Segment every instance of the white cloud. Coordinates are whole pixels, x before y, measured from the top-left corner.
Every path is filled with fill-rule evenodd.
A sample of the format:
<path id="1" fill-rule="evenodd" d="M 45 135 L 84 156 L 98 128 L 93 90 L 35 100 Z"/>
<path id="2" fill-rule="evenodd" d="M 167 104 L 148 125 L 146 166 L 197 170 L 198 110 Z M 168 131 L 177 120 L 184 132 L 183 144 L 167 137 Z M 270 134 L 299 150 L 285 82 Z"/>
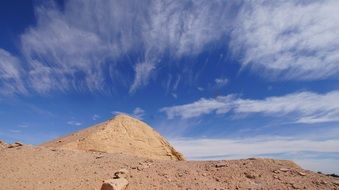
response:
<path id="1" fill-rule="evenodd" d="M 17 126 L 20 128 L 26 128 L 30 127 L 30 125 L 26 123 L 22 123 Z"/>
<path id="2" fill-rule="evenodd" d="M 229 80 L 226 78 L 216 78 L 215 81 L 217 87 L 222 87 L 227 85 Z"/>
<path id="3" fill-rule="evenodd" d="M 243 58 L 242 62 L 243 66 L 249 66 L 264 75 L 277 79 L 297 79 L 308 80 L 330 78 L 334 78 L 338 79 L 339 73 L 339 40 L 339 20 L 334 18 L 339 17 L 339 1 L 335 0 L 309 1 L 274 1 L 260 0 L 258 1 L 247 1 L 242 7 L 238 15 L 234 29 L 231 35 L 231 48 L 233 48 L 234 52 Z"/>
<path id="4" fill-rule="evenodd" d="M 135 66 L 135 78 L 133 83 L 130 88 L 129 92 L 132 93 L 133 93 L 139 88 L 142 86 L 147 85 L 149 79 L 152 73 L 152 72 L 155 68 L 155 67 L 152 63 L 146 62 L 144 63 L 140 63 Z"/>
<path id="5" fill-rule="evenodd" d="M 315 152 L 338 153 L 339 140 L 325 140 L 321 141 L 313 140 L 307 140 L 291 139 L 279 137 L 273 138 L 271 136 L 271 139 L 267 138 L 263 138 L 243 139 L 239 140 L 229 139 L 188 139 L 170 140 L 177 149 L 181 151 L 190 158 L 215 157 L 224 157 L 231 156 L 252 157 L 257 155 L 266 154 L 275 154 L 297 152 L 303 152 L 310 151 Z"/>
<path id="6" fill-rule="evenodd" d="M 99 119 L 101 117 L 97 114 L 95 114 L 92 116 L 92 120 L 95 121 Z"/>
<path id="7" fill-rule="evenodd" d="M 67 124 L 69 125 L 76 126 L 80 126 L 83 124 L 81 122 L 75 121 L 68 121 Z"/>
<path id="8" fill-rule="evenodd" d="M 24 94 L 28 91 L 27 90 L 23 81 L 21 78 L 23 71 L 20 64 L 20 60 L 15 57 L 5 50 L 4 49 L 0 49 L 0 94 L 6 95 L 15 94 Z"/>
<path id="9" fill-rule="evenodd" d="M 107 81 L 123 80 L 119 70 L 118 64 L 128 64 L 128 67 L 135 69 L 134 80 L 130 87 L 131 93 L 148 84 L 151 74 L 156 71 L 158 64 L 164 55 L 169 53 L 172 59 L 199 54 L 208 45 L 225 36 L 229 25 L 228 11 L 233 3 L 227 3 L 220 1 L 173 1 L 169 0 L 161 1 L 150 0 L 147 3 L 135 0 L 117 1 L 89 1 L 74 0 L 65 2 L 65 7 L 61 10 L 54 3 L 45 3 L 36 7 L 37 25 L 29 28 L 21 36 L 22 53 L 28 65 L 26 69 L 30 88 L 39 93 L 47 93 L 54 90 L 61 91 L 67 91 L 73 89 L 79 91 L 109 91 L 112 85 L 107 84 Z M 128 53 L 136 54 L 137 58 L 129 62 L 116 63 Z M 176 88 L 180 80 L 178 80 L 172 88 Z"/>
<path id="10" fill-rule="evenodd" d="M 145 112 L 142 108 L 138 107 L 136 107 L 133 111 L 133 116 L 134 116 L 139 119 L 142 119 L 145 113 Z"/>
<path id="11" fill-rule="evenodd" d="M 220 96 L 220 97 L 208 99 L 202 98 L 199 100 L 195 102 L 188 104 L 170 107 L 165 107 L 160 109 L 161 112 L 165 112 L 166 113 L 168 118 L 171 119 L 178 116 L 185 119 L 190 118 L 197 117 L 202 115 L 211 113 L 216 111 L 218 113 L 225 113 L 229 111 L 231 107 L 231 102 L 233 98 L 233 96 Z"/>
<path id="12" fill-rule="evenodd" d="M 12 129 L 8 131 L 11 133 L 21 133 L 23 131 L 15 129 Z"/>
<path id="13" fill-rule="evenodd" d="M 196 88 L 200 91 L 204 91 L 204 88 L 200 87 L 198 87 Z"/>
<path id="14" fill-rule="evenodd" d="M 288 157 L 293 159 L 292 154 L 297 154 L 295 160 L 300 164 L 308 169 L 332 172 L 334 171 L 338 174 L 339 168 L 335 167 L 329 168 L 327 163 L 329 161 L 320 157 L 316 162 L 324 164 L 320 165 L 316 165 L 314 159 L 310 158 L 305 154 L 311 151 L 313 156 L 322 156 L 325 154 L 338 153 L 339 140 L 316 140 L 298 139 L 279 137 L 257 137 L 255 138 L 250 138 L 238 140 L 239 139 L 172 139 L 170 141 L 176 149 L 180 151 L 189 159 L 197 160 L 206 159 L 210 160 L 213 159 L 234 159 L 254 157 L 271 157 L 274 155 L 284 154 L 291 155 Z M 333 161 L 338 163 L 338 159 Z M 332 159 L 329 163 L 333 163 Z M 277 155 L 275 158 L 279 158 Z M 281 159 L 287 159 L 285 158 L 280 158 Z"/>
<path id="15" fill-rule="evenodd" d="M 98 91 L 109 94 L 113 87 L 112 83 L 119 82 L 129 86 L 129 91 L 132 93 L 149 83 L 151 76 L 160 70 L 172 66 L 164 64 L 180 62 L 181 58 L 193 58 L 211 47 L 218 47 L 222 49 L 229 45 L 235 53 L 239 53 L 242 58 L 241 63 L 260 70 L 260 74 L 281 79 L 311 79 L 336 78 L 339 73 L 338 60 L 339 62 L 338 39 L 339 23 L 338 19 L 333 19 L 338 11 L 338 1 L 333 0 L 315 1 L 231 1 L 212 1 L 198 0 L 194 1 L 152 0 L 146 2 L 134 0 L 116 1 L 112 0 L 104 1 L 90 1 L 72 0 L 66 2 L 64 8 L 60 9 L 52 3 L 40 5 L 36 8 L 37 24 L 28 28 L 20 37 L 23 63 L 13 67 L 17 70 L 18 74 L 12 72 L 11 68 L 2 69 L 13 74 L 11 79 L 2 77 L 0 85 L 7 88 L 1 92 L 14 93 L 12 92 L 24 93 L 28 89 L 42 94 L 54 91 L 66 92 L 70 90 L 83 91 Z M 121 68 L 134 69 L 135 73 L 133 81 L 122 72 Z M 185 78 L 178 78 L 172 85 L 174 92 L 181 81 L 185 81 Z M 222 40 L 231 37 L 231 44 Z M 123 60 L 131 54 L 133 59 Z M 227 84 L 218 80 L 220 84 Z M 262 72 L 262 67 L 267 72 Z"/>
<path id="16" fill-rule="evenodd" d="M 239 114 L 254 114 L 256 113 L 271 116 L 288 116 L 293 115 L 295 122 L 300 123 L 310 123 L 333 122 L 339 122 L 339 91 L 333 91 L 325 94 L 320 94 L 309 92 L 300 92 L 277 97 L 271 97 L 261 100 L 244 99 L 238 98 L 234 95 L 224 96 L 220 96 L 216 98 L 205 99 L 203 98 L 195 102 L 183 105 L 162 108 L 160 111 L 165 112 L 170 120 L 175 117 L 180 117 L 186 119 L 200 116 L 205 114 L 209 114 L 215 112 L 218 114 L 230 113 Z"/>

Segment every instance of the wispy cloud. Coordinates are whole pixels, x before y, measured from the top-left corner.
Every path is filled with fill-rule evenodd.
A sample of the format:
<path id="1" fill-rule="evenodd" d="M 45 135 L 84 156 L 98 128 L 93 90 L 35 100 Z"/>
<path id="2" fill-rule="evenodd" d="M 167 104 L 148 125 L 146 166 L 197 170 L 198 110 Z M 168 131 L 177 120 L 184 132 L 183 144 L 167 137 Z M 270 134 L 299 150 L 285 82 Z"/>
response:
<path id="1" fill-rule="evenodd" d="M 182 1 L 148 1 L 147 3 L 134 0 L 128 0 L 121 2 L 113 1 L 86 1 L 74 0 L 65 2 L 65 7 L 62 11 L 53 3 L 45 3 L 36 7 L 37 25 L 30 28 L 21 36 L 22 53 L 26 61 L 29 86 L 38 93 L 46 93 L 54 90 L 61 91 L 75 90 L 82 91 L 109 91 L 110 86 L 106 81 L 120 80 L 116 77 L 118 60 L 131 53 L 137 55 L 136 62 L 123 63 L 135 69 L 135 75 L 130 87 L 131 94 L 143 86 L 147 85 L 151 75 L 156 69 L 163 56 L 169 52 L 174 59 L 200 54 L 208 44 L 216 41 L 225 35 L 229 24 L 228 10 L 232 4 L 219 1 L 194 1 L 190 2 Z"/>
<path id="2" fill-rule="evenodd" d="M 229 81 L 227 78 L 216 78 L 215 81 L 216 86 L 220 88 L 221 87 L 223 87 L 227 85 Z"/>
<path id="3" fill-rule="evenodd" d="M 314 1 L 269 1 L 263 0 L 255 1 L 178 1 L 166 0 L 162 1 L 150 0 L 147 3 L 135 0 L 126 0 L 121 2 L 112 0 L 104 1 L 89 1 L 73 0 L 65 2 L 65 7 L 61 9 L 53 3 L 45 3 L 37 5 L 35 9 L 37 24 L 27 28 L 20 38 L 22 64 L 17 64 L 18 59 L 2 49 L 0 53 L 1 63 L 0 84 L 2 88 L 1 94 L 25 93 L 29 91 L 45 94 L 54 91 L 66 92 L 71 90 L 109 93 L 115 85 L 110 85 L 115 82 L 121 82 L 133 93 L 149 83 L 155 73 L 162 69 L 170 67 L 172 62 L 179 62 L 184 58 L 193 59 L 212 47 L 219 47 L 221 52 L 227 47 L 232 49 L 236 58 L 241 58 L 241 65 L 250 65 L 260 75 L 264 75 L 278 79 L 312 79 L 337 78 L 339 71 L 339 54 L 338 47 L 339 21 L 332 16 L 338 15 L 338 1 L 334 0 Z M 122 67 L 134 70 L 134 76 L 128 76 L 120 74 Z M 174 92 L 180 82 L 185 80 L 184 75 L 171 83 Z M 128 61 L 123 60 L 130 56 L 134 57 Z M 225 84 L 225 80 L 218 82 L 218 84 Z M 226 39 L 231 36 L 230 44 Z M 13 64 L 3 64 L 9 61 Z"/>
<path id="4" fill-rule="evenodd" d="M 0 94 L 6 95 L 17 94 L 25 94 L 27 91 L 23 80 L 22 79 L 23 71 L 20 65 L 20 60 L 14 56 L 12 55 L 7 51 L 3 49 L 0 49 Z"/>
<path id="5" fill-rule="evenodd" d="M 160 111 L 165 112 L 170 120 L 175 117 L 180 117 L 186 119 L 200 116 L 206 114 L 214 113 L 219 114 L 231 113 L 236 114 L 263 114 L 269 116 L 279 116 L 277 117 L 287 116 L 292 117 L 293 121 L 299 123 L 311 123 L 334 122 L 339 122 L 339 91 L 333 91 L 325 94 L 319 94 L 311 92 L 303 92 L 288 94 L 284 96 L 270 97 L 261 100 L 245 99 L 237 98 L 236 95 L 222 96 L 215 98 L 205 99 L 203 98 L 195 102 L 183 105 L 162 108 Z"/>
<path id="6" fill-rule="evenodd" d="M 23 131 L 16 129 L 12 129 L 8 131 L 11 133 L 21 133 Z"/>
<path id="7" fill-rule="evenodd" d="M 130 88 L 129 92 L 132 93 L 133 93 L 139 88 L 145 85 L 147 85 L 148 82 L 151 74 L 154 69 L 155 69 L 155 65 L 151 63 L 145 62 L 147 63 L 140 63 L 135 66 L 135 78 L 133 83 Z"/>
<path id="8" fill-rule="evenodd" d="M 318 171 L 337 173 L 339 169 L 338 167 L 328 167 L 329 164 L 338 163 L 337 160 L 326 159 L 325 155 L 334 154 L 339 154 L 338 148 L 339 140 L 313 140 L 279 137 L 253 137 L 255 138 L 239 139 L 173 139 L 169 141 L 189 159 L 198 160 L 204 159 L 206 160 L 234 159 L 254 157 L 272 157 L 280 159 L 286 159 L 286 154 L 289 159 L 295 160 L 295 161 L 308 169 L 312 169 Z M 313 156 L 309 156 L 310 153 Z"/>
<path id="9" fill-rule="evenodd" d="M 339 153 L 337 147 L 339 143 L 339 140 L 325 140 L 321 141 L 317 140 L 289 139 L 291 138 L 275 137 L 266 138 L 260 137 L 262 138 L 244 139 L 239 140 L 235 139 L 187 139 L 171 140 L 172 144 L 181 151 L 187 156 L 192 159 L 200 159 L 204 157 L 211 159 L 214 158 L 220 159 L 220 157 L 235 157 L 252 157 L 257 155 L 272 154 L 290 153 L 297 152 L 310 152 Z"/>
<path id="10" fill-rule="evenodd" d="M 69 125 L 76 126 L 80 126 L 83 124 L 81 122 L 75 121 L 68 121 L 67 124 Z"/>
<path id="11" fill-rule="evenodd" d="M 304 1 L 300 0 L 292 1 L 274 1 L 261 0 L 257 1 L 246 1 L 239 12 L 235 26 L 231 36 L 232 41 L 231 46 L 235 53 L 243 57 L 242 62 L 243 66 L 249 66 L 259 73 L 277 79 L 301 79 L 305 80 L 329 78 L 334 78 L 338 79 L 339 73 L 339 65 L 337 64 L 339 60 L 339 20 L 334 18 L 339 16 L 339 1 L 334 0 L 314 1 Z"/>
<path id="12" fill-rule="evenodd" d="M 136 107 L 133 111 L 133 116 L 139 119 L 142 119 L 145 113 L 145 112 L 142 108 L 138 107 Z"/>
<path id="13" fill-rule="evenodd" d="M 220 96 L 216 98 L 207 99 L 203 98 L 195 102 L 183 105 L 168 107 L 161 108 L 160 111 L 166 113 L 168 118 L 172 119 L 175 117 L 180 117 L 186 119 L 196 117 L 214 112 L 220 113 L 224 113 L 228 112 L 232 108 L 232 104 L 233 96 L 231 95 L 229 96 Z"/>
<path id="14" fill-rule="evenodd" d="M 97 114 L 95 114 L 92 116 L 92 120 L 95 121 L 99 119 L 101 117 Z"/>

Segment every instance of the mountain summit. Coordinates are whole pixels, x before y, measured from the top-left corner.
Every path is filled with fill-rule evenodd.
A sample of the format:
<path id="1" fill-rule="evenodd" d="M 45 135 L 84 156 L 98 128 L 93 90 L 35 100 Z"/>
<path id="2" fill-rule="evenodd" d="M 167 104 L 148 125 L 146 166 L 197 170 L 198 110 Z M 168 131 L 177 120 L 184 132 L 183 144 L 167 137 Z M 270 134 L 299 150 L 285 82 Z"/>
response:
<path id="1" fill-rule="evenodd" d="M 121 114 L 116 116 L 112 119 L 94 126 L 77 132 L 72 134 L 46 143 L 42 145 L 46 147 L 89 151 L 113 153 L 120 153 L 154 159 L 173 160 L 184 160 L 183 155 L 177 151 L 157 132 L 145 123 L 141 121 L 124 114 Z"/>

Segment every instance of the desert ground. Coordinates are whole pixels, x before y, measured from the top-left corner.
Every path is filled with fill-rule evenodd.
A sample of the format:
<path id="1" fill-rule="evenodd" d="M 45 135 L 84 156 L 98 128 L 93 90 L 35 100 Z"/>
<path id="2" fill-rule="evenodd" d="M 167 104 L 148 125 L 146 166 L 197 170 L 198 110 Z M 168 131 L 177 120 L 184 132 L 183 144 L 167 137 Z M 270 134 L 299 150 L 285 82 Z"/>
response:
<path id="1" fill-rule="evenodd" d="M 117 118 L 85 130 L 44 144 L 40 146 L 27 145 L 19 143 L 9 144 L 1 141 L 0 146 L 0 189 L 9 190 L 23 189 L 32 190 L 95 190 L 106 189 L 102 187 L 104 181 L 123 179 L 127 183 L 121 187 L 112 185 L 112 189 L 142 190 L 153 189 L 182 189 L 201 190 L 210 189 L 214 190 L 229 189 L 287 189 L 334 190 L 339 189 L 339 179 L 303 169 L 291 161 L 256 158 L 237 160 L 203 161 L 187 161 L 180 157 L 175 157 L 169 153 L 173 152 L 177 154 L 178 152 L 158 136 L 154 136 L 157 140 L 138 141 L 137 146 L 150 147 L 151 151 L 156 151 L 156 155 L 151 155 L 151 152 L 141 149 L 147 152 L 144 157 L 139 154 L 133 155 L 133 152 L 139 150 L 131 148 L 135 142 L 130 139 L 132 144 L 122 142 L 121 146 L 129 146 L 127 153 L 123 152 L 121 147 L 116 146 L 117 152 L 112 149 L 108 148 L 106 152 L 101 149 L 97 151 L 93 149 L 97 145 L 102 146 L 103 142 L 113 143 L 105 140 L 111 135 L 107 135 L 103 139 L 94 134 L 103 134 L 109 131 L 114 134 L 122 131 L 113 129 L 123 127 L 128 131 L 125 127 L 138 127 L 135 123 L 144 124 L 132 118 L 125 117 L 116 122 Z M 97 140 L 95 146 L 88 145 L 93 139 Z M 137 139 L 143 135 L 140 131 L 136 135 Z M 147 129 L 145 134 L 152 136 Z M 159 147 L 158 140 L 164 147 Z M 127 125 L 119 125 L 120 121 Z M 86 140 L 86 146 L 81 145 Z M 75 146 L 74 142 L 81 142 Z M 134 137 L 126 135 L 134 140 Z M 66 145 L 70 142 L 72 146 Z"/>

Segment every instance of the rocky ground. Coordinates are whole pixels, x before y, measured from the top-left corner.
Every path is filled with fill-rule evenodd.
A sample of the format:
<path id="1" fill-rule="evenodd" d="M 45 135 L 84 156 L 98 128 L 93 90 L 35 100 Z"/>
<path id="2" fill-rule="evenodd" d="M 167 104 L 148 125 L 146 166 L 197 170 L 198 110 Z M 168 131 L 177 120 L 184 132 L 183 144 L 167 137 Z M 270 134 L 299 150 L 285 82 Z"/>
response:
<path id="1" fill-rule="evenodd" d="M 339 179 L 337 178 L 304 170 L 292 162 L 288 161 L 267 159 L 257 159 L 253 158 L 241 160 L 203 161 L 186 161 L 154 160 L 120 154 L 78 151 L 74 150 L 66 150 L 53 148 L 37 147 L 19 144 L 21 143 L 9 145 L 0 142 L 0 188 L 10 190 L 14 189 L 37 190 L 55 189 L 70 190 L 74 189 L 89 190 L 101 189 L 104 180 L 108 180 L 119 175 L 115 171 L 124 171 L 123 179 L 127 180 L 128 184 L 126 189 L 130 190 L 135 189 L 141 190 L 146 189 L 190 189 L 194 190 L 199 189 L 271 189 L 321 189 L 332 190 L 339 189 Z"/>

